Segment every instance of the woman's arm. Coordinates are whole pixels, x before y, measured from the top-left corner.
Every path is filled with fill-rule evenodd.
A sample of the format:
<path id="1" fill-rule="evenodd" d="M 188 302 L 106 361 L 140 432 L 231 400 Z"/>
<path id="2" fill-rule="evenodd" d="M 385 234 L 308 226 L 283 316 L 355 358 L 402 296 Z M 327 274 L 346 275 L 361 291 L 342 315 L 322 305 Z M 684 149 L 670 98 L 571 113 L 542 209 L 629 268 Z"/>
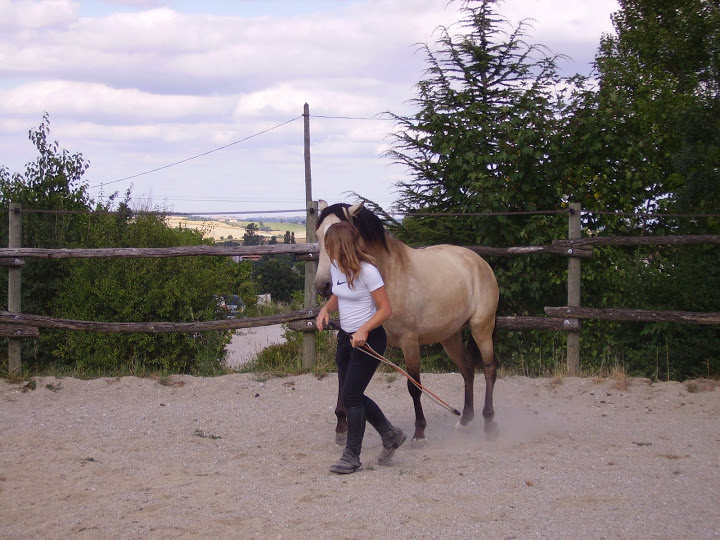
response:
<path id="1" fill-rule="evenodd" d="M 338 310 L 338 298 L 333 294 L 328 301 L 322 308 L 319 313 L 316 319 L 316 325 L 319 331 L 324 330 L 324 326 L 328 324 L 330 319 L 330 314 Z"/>
<path id="2" fill-rule="evenodd" d="M 377 309 L 376 313 L 354 333 L 351 341 L 352 347 L 356 347 L 366 343 L 369 332 L 382 325 L 384 321 L 392 315 L 392 310 L 385 286 L 382 286 L 371 293 Z"/>

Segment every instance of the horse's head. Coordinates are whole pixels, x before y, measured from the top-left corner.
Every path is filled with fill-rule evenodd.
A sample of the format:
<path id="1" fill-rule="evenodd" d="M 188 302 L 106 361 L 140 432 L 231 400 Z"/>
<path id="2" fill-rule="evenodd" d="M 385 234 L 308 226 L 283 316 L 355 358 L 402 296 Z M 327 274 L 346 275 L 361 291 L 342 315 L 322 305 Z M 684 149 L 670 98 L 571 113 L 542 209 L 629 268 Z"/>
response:
<path id="1" fill-rule="evenodd" d="M 327 230 L 332 225 L 341 221 L 350 221 L 356 226 L 367 247 L 371 252 L 375 249 L 379 248 L 387 250 L 387 246 L 384 229 L 381 220 L 369 210 L 365 209 L 362 202 L 353 205 L 338 203 L 328 206 L 326 202 L 321 200 L 318 205 L 319 214 L 316 229 L 316 235 L 319 246 L 319 262 L 314 284 L 316 291 L 325 298 L 330 297 L 332 290 L 332 286 L 330 274 L 330 260 L 325 249 L 324 237 Z"/>

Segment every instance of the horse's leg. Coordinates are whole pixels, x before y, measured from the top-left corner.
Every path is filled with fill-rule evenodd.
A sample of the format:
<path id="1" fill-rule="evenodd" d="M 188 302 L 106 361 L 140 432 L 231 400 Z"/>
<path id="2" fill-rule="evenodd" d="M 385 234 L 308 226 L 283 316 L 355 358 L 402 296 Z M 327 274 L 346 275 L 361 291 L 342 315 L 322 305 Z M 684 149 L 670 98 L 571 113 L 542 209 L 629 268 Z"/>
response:
<path id="1" fill-rule="evenodd" d="M 499 367 L 499 363 L 494 353 L 494 332 L 486 328 L 482 329 L 476 326 L 471 323 L 471 332 L 480 352 L 480 360 L 482 364 L 486 384 L 483 414 L 485 421 L 484 429 L 486 433 L 494 432 L 497 428 L 494 420 L 493 395 L 494 387 L 497 377 L 497 370 Z"/>
<path id="2" fill-rule="evenodd" d="M 404 339 L 400 344 L 404 356 L 407 373 L 416 381 L 420 384 L 420 350 L 419 343 L 416 336 Z M 408 379 L 407 387 L 413 401 L 415 413 L 415 430 L 413 440 L 420 441 L 425 441 L 425 435 L 426 421 L 422 407 L 421 400 L 422 391 L 418 388 Z"/>
<path id="3" fill-rule="evenodd" d="M 464 407 L 460 421 L 460 425 L 465 426 L 474 418 L 474 394 L 473 389 L 475 365 L 474 360 L 467 350 L 462 341 L 462 333 L 459 331 L 449 338 L 441 342 L 446 352 L 458 368 L 464 380 Z"/>

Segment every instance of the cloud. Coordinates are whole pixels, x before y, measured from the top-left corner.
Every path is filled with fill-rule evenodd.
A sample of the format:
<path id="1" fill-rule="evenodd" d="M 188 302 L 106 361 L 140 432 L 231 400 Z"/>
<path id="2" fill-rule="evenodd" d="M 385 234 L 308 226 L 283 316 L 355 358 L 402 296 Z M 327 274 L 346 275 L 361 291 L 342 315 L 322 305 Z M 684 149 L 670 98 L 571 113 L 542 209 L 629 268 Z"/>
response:
<path id="1" fill-rule="evenodd" d="M 92 119 L 98 122 L 131 124 L 175 121 L 180 122 L 201 119 L 210 120 L 224 118 L 231 109 L 231 99 L 215 97 L 149 94 L 135 89 L 116 89 L 97 83 L 82 83 L 58 80 L 49 80 L 26 84 L 7 91 L 0 91 L 0 111 L 6 115 L 34 115 L 41 111 L 60 111 L 63 116 L 72 117 L 80 121 Z"/>
<path id="2" fill-rule="evenodd" d="M 78 10 L 78 5 L 67 0 L 44 0 L 39 2 L 30 0 L 18 1 L 0 0 L 0 28 L 4 33 L 12 35 L 28 30 L 46 30 L 63 26 L 75 20 Z"/>
<path id="3" fill-rule="evenodd" d="M 85 15 L 83 0 L 0 0 L 0 142 L 4 147 L 3 164 L 16 169 L 30 157 L 26 130 L 39 124 L 44 110 L 52 115 L 52 135 L 64 147 L 84 153 L 93 163 L 90 174 L 93 181 L 114 179 L 170 163 L 237 141 L 302 114 L 303 103 L 310 103 L 314 177 L 324 197 L 338 199 L 332 191 L 356 190 L 359 184 L 371 198 L 383 199 L 400 173 L 378 157 L 385 148 L 392 122 L 330 119 L 318 116 L 368 117 L 387 110 L 402 114 L 411 112 L 407 101 L 414 97 L 413 85 L 422 78 L 426 58 L 412 46 L 419 42 L 435 43 L 435 27 L 455 23 L 460 2 L 441 0 L 304 1 L 302 9 L 283 8 L 283 2 L 271 2 L 265 14 L 257 15 L 264 2 L 203 2 L 203 13 L 182 11 L 183 2 L 147 0 L 105 0 L 106 7 L 115 4 L 123 7 L 100 10 L 101 15 Z M 135 180 L 138 190 L 151 189 L 162 198 L 170 188 L 189 197 L 194 193 L 237 189 L 238 175 L 264 179 L 260 187 L 291 194 L 293 182 L 302 181 L 302 124 L 301 120 L 209 156 Z M 537 17 L 539 21 L 529 41 L 561 46 L 561 51 L 582 62 L 591 60 L 597 45 L 596 30 L 608 15 L 607 0 L 579 3 L 568 0 L 513 0 L 498 5 L 509 18 Z"/>

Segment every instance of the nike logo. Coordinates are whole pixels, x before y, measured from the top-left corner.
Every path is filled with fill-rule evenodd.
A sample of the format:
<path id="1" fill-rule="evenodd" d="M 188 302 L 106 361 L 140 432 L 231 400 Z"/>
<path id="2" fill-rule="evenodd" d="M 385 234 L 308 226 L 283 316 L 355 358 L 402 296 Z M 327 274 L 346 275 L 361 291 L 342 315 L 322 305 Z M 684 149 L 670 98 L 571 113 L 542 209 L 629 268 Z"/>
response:
<path id="1" fill-rule="evenodd" d="M 346 281 L 342 282 L 341 282 L 338 280 L 336 284 L 339 286 L 346 283 Z"/>

